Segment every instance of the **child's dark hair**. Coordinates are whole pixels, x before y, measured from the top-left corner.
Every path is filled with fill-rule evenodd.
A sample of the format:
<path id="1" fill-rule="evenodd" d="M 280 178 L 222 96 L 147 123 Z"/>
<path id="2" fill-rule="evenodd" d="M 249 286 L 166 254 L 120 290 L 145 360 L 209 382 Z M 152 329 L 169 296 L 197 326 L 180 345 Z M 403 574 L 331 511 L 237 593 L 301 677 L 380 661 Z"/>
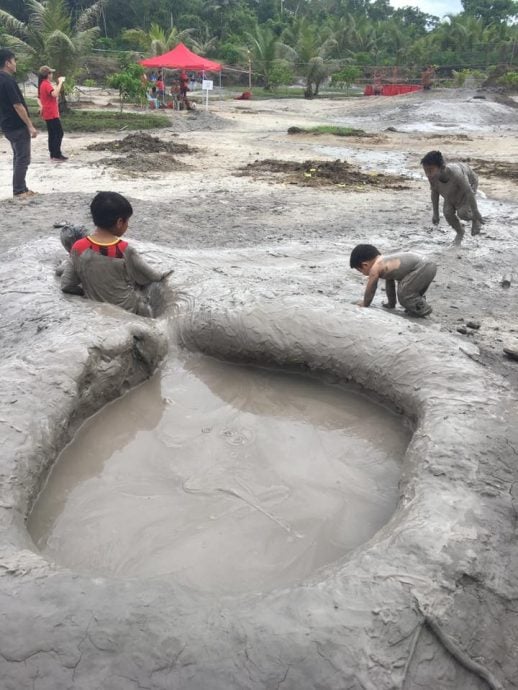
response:
<path id="1" fill-rule="evenodd" d="M 133 209 L 130 203 L 125 197 L 118 193 L 114 192 L 99 192 L 94 198 L 90 205 L 90 209 L 94 224 L 99 228 L 109 230 L 113 228 L 116 224 L 118 219 L 128 220 L 133 215 Z"/>
<path id="2" fill-rule="evenodd" d="M 421 165 L 442 167 L 444 164 L 444 159 L 442 153 L 439 151 L 430 151 L 423 157 L 421 161 Z"/>
<path id="3" fill-rule="evenodd" d="M 362 263 L 376 258 L 376 257 L 381 255 L 380 251 L 375 246 L 368 244 L 358 244 L 352 251 L 350 257 L 350 267 L 354 269 L 359 269 Z"/>
<path id="4" fill-rule="evenodd" d="M 14 58 L 15 58 L 15 54 L 10 49 L 6 48 L 1 48 L 0 51 L 0 69 L 4 68 L 6 63 Z"/>

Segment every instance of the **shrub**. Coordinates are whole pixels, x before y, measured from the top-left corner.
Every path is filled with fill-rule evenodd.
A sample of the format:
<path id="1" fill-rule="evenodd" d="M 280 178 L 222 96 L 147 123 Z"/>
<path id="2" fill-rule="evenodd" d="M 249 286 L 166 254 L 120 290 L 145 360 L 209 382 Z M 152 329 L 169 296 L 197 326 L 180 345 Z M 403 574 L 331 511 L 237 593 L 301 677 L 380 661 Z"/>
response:
<path id="1" fill-rule="evenodd" d="M 282 85 L 289 85 L 293 83 L 294 79 L 293 71 L 291 66 L 287 61 L 277 60 L 271 71 L 269 80 L 270 86 L 274 89 Z"/>
<path id="2" fill-rule="evenodd" d="M 120 108 L 122 113 L 124 103 L 131 101 L 143 101 L 146 96 L 146 88 L 144 80 L 143 82 L 144 69 L 140 64 L 133 63 L 127 65 L 122 71 L 113 75 L 109 80 L 110 86 L 119 90 Z"/>
<path id="3" fill-rule="evenodd" d="M 498 84 L 503 86 L 514 90 L 518 90 L 518 72 L 509 72 L 504 75 L 500 77 L 497 81 Z"/>

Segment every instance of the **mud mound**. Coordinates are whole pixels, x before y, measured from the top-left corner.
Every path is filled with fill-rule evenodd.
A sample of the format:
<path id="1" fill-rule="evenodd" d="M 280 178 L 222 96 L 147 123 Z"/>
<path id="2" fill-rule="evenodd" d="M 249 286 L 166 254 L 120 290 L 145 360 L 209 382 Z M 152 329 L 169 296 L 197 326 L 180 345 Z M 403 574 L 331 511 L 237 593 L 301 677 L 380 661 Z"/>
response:
<path id="1" fill-rule="evenodd" d="M 487 177 L 499 177 L 518 181 L 518 163 L 505 161 L 492 161 L 483 159 L 467 157 L 467 158 L 459 159 L 469 164 L 479 175 Z"/>
<path id="2" fill-rule="evenodd" d="M 119 153 L 130 153 L 139 152 L 143 154 L 154 154 L 158 153 L 181 154 L 195 152 L 195 149 L 184 143 L 166 142 L 157 137 L 154 137 L 146 133 L 139 132 L 127 135 L 124 139 L 96 143 L 88 146 L 86 150 L 95 151 L 107 151 Z"/>
<path id="3" fill-rule="evenodd" d="M 231 122 L 213 113 L 207 112 L 203 110 L 194 110 L 183 113 L 178 113 L 178 116 L 172 117 L 171 129 L 175 132 L 181 133 L 202 130 L 207 130 L 212 131 L 221 130 L 232 126 Z"/>
<path id="4" fill-rule="evenodd" d="M 185 164 L 179 161 L 170 153 L 151 154 L 134 151 L 124 156 L 118 157 L 108 157 L 100 159 L 95 164 L 113 167 L 128 174 L 137 176 L 143 173 L 161 173 L 187 168 Z"/>
<path id="5" fill-rule="evenodd" d="M 397 189 L 408 189 L 408 181 L 404 177 L 377 173 L 366 173 L 345 161 L 338 160 L 332 161 L 319 161 L 307 160 L 303 162 L 298 162 L 267 159 L 253 162 L 240 169 L 236 174 L 243 176 L 250 176 L 256 179 L 268 179 L 277 182 L 281 181 L 290 184 L 313 187 L 334 186 L 342 188 L 362 188 L 366 186 Z M 271 175 L 276 175 L 273 180 Z"/>
<path id="6" fill-rule="evenodd" d="M 507 102 L 498 102 L 492 94 L 487 93 L 486 98 L 481 98 L 479 92 L 465 89 L 461 90 L 436 90 L 431 93 L 418 92 L 416 95 L 412 94 L 387 98 L 382 101 L 375 99 L 364 104 L 362 109 L 348 115 L 346 125 L 364 128 L 372 131 L 378 127 L 385 128 L 388 124 L 403 132 L 427 132 L 446 133 L 462 131 L 466 133 L 492 131 L 499 127 L 516 127 L 516 109 Z"/>
<path id="7" fill-rule="evenodd" d="M 309 128 L 305 128 L 294 126 L 289 127 L 287 131 L 288 135 L 297 135 L 304 134 L 316 136 L 331 135 L 333 136 L 344 137 L 369 138 L 375 136 L 371 133 L 368 133 L 361 129 L 329 125 L 325 125 Z"/>
<path id="8" fill-rule="evenodd" d="M 466 141 L 473 141 L 473 138 L 468 135 L 464 134 L 448 134 L 447 136 L 449 141 L 455 142 Z M 442 140 L 442 143 L 448 143 L 444 139 L 444 134 L 429 134 L 422 138 L 430 140 Z"/>

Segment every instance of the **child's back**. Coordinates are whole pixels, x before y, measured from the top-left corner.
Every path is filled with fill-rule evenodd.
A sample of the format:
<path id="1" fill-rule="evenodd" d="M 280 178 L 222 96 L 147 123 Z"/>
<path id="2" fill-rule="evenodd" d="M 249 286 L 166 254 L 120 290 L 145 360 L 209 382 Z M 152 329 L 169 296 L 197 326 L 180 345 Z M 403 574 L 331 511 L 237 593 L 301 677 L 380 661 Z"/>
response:
<path id="1" fill-rule="evenodd" d="M 61 278 L 61 287 L 64 292 L 75 294 L 82 294 L 93 300 L 110 303 L 132 312 L 150 317 L 153 313 L 141 288 L 162 280 L 169 272 L 165 274 L 150 267 L 134 248 L 120 238 L 127 228 L 128 219 L 132 212 L 131 206 L 127 200 L 115 193 L 101 191 L 92 202 L 92 213 L 97 229 L 94 235 L 81 238 L 74 243 Z M 115 220 L 111 225 L 104 221 L 95 221 L 97 215 L 102 219 L 102 212 L 108 215 L 109 221 Z"/>
<path id="2" fill-rule="evenodd" d="M 397 254 L 385 255 L 383 256 L 384 262 L 389 268 L 384 270 L 379 275 L 386 280 L 391 280 L 400 281 L 411 272 L 416 270 L 422 266 L 424 262 L 422 258 L 419 255 L 411 253 L 395 253 Z M 390 268 L 392 265 L 395 268 Z"/>

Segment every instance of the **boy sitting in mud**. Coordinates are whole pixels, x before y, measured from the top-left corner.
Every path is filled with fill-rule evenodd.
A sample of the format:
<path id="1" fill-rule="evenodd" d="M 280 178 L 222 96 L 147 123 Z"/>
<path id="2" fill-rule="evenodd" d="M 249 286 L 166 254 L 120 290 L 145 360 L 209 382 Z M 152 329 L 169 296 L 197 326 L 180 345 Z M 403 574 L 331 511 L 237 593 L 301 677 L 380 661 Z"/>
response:
<path id="1" fill-rule="evenodd" d="M 437 268 L 435 263 L 425 260 L 413 253 L 399 253 L 387 256 L 383 256 L 375 246 L 368 244 L 359 244 L 353 250 L 350 257 L 350 267 L 359 271 L 368 278 L 363 300 L 357 304 L 363 307 L 369 307 L 375 295 L 380 277 L 386 281 L 386 290 L 387 302 L 382 305 L 389 310 L 396 307 L 396 280 L 397 282 L 397 300 L 411 316 L 425 317 L 432 312 L 432 308 L 427 302 L 424 296 L 430 284 L 435 277 Z"/>
<path id="2" fill-rule="evenodd" d="M 83 295 L 93 300 L 110 303 L 142 316 L 152 316 L 152 308 L 142 288 L 161 281 L 173 272 L 160 272 L 149 266 L 133 247 L 121 239 L 128 228 L 129 219 L 133 213 L 132 206 L 126 198 L 116 192 L 99 192 L 91 202 L 90 208 L 95 228 L 93 234 L 81 238 L 74 242 L 61 277 L 61 288 L 64 293 Z"/>
<path id="3" fill-rule="evenodd" d="M 475 172 L 465 163 L 452 163 L 446 164 L 440 151 L 430 151 L 420 160 L 430 184 L 433 213 L 432 223 L 436 226 L 439 222 L 439 196 L 444 197 L 443 214 L 449 225 L 455 229 L 456 233 L 454 244 L 459 245 L 463 239 L 464 231 L 459 219 L 471 221 L 471 232 L 473 236 L 479 234 L 481 226 L 484 222 L 479 212 L 475 196 L 478 186 L 478 178 Z"/>

